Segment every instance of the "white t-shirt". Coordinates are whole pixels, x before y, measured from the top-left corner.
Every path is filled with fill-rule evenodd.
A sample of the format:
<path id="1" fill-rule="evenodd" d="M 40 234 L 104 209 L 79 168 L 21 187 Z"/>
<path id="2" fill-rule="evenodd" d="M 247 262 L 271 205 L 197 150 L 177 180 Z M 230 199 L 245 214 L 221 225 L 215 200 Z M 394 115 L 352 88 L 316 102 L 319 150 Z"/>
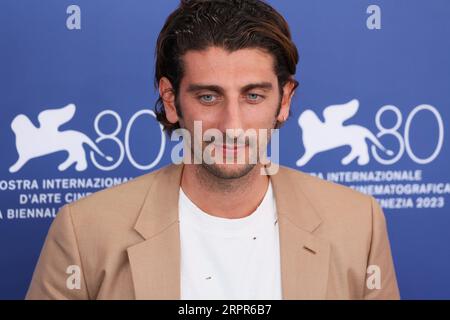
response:
<path id="1" fill-rule="evenodd" d="M 261 203 L 253 213 L 246 217 L 237 219 L 230 219 L 213 216 L 203 211 L 192 202 L 180 187 L 179 206 L 180 234 L 181 244 L 181 299 L 267 299 L 271 300 L 282 299 L 279 242 L 279 233 L 275 200 L 270 181 L 269 186 Z"/>

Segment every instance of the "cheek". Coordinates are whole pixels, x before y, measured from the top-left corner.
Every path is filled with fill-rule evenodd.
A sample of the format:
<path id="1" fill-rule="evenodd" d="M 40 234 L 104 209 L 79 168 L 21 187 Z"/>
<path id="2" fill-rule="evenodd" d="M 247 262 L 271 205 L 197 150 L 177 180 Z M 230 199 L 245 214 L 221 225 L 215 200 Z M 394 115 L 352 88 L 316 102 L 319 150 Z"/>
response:
<path id="1" fill-rule="evenodd" d="M 204 131 L 210 128 L 220 128 L 221 119 L 223 119 L 218 110 L 208 109 L 200 105 L 190 104 L 192 105 L 187 106 L 186 111 L 183 115 L 184 124 L 188 129 L 192 128 L 193 131 L 195 121 L 201 121 L 202 130 Z"/>
<path id="2" fill-rule="evenodd" d="M 180 108 L 181 108 L 186 121 L 190 120 L 191 121 L 204 119 L 207 114 L 204 109 L 194 97 L 187 95 L 183 96 L 182 94 L 180 97 Z"/>
<path id="3" fill-rule="evenodd" d="M 179 107 L 181 111 L 182 115 L 182 119 L 180 119 L 180 124 L 187 128 L 193 127 L 193 124 L 194 120 L 200 120 L 195 108 L 193 104 L 191 99 L 187 99 L 182 96 L 180 96 L 179 103 Z"/>
<path id="4" fill-rule="evenodd" d="M 246 122 L 249 127 L 256 128 L 273 128 L 276 121 L 276 117 L 277 107 L 273 105 L 264 107 L 256 108 L 247 112 L 245 116 Z"/>
<path id="5" fill-rule="evenodd" d="M 184 118 L 186 125 L 187 125 L 193 128 L 194 126 L 194 122 L 197 121 L 201 121 L 201 123 L 203 130 L 205 130 L 209 128 L 216 127 L 220 120 L 220 117 L 215 116 L 214 114 L 210 112 L 206 112 L 199 107 L 200 108 L 193 108 L 189 110 Z"/>

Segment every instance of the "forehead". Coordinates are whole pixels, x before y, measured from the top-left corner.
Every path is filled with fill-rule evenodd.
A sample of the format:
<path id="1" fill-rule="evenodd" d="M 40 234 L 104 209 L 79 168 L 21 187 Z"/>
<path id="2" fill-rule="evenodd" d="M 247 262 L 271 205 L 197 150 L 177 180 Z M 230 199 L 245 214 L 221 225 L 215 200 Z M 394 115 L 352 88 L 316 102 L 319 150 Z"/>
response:
<path id="1" fill-rule="evenodd" d="M 183 82 L 187 83 L 198 82 L 206 83 L 223 84 L 224 87 L 231 84 L 242 85 L 253 82 L 268 81 L 276 81 L 276 75 L 274 71 L 274 60 L 271 54 L 257 48 L 250 48 L 240 49 L 233 52 L 229 52 L 222 48 L 218 47 L 210 47 L 205 50 L 199 51 L 190 50 L 183 56 L 184 70 Z"/>

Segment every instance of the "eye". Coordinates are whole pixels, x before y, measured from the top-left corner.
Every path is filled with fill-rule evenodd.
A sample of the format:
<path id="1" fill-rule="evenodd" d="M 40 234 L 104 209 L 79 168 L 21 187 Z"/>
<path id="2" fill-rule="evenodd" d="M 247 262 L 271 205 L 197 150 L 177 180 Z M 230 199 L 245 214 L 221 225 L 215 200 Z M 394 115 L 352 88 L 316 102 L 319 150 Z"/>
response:
<path id="1" fill-rule="evenodd" d="M 254 93 L 251 93 L 247 94 L 247 96 L 248 97 L 250 101 L 255 102 L 257 102 L 264 99 L 264 96 Z"/>
<path id="2" fill-rule="evenodd" d="M 202 95 L 198 96 L 198 99 L 202 102 L 208 104 L 210 104 L 216 101 L 216 96 L 215 96 L 211 94 L 206 94 L 208 95 Z"/>

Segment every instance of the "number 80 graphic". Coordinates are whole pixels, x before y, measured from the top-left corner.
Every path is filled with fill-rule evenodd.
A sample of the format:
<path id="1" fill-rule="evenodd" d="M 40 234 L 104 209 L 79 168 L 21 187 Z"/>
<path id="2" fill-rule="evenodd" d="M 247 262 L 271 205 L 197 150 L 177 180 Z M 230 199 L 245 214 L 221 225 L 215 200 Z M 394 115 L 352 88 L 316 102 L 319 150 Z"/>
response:
<path id="1" fill-rule="evenodd" d="M 430 105 L 423 104 L 416 107 L 411 111 L 406 120 L 403 137 L 398 131 L 402 123 L 402 113 L 396 106 L 390 105 L 384 106 L 377 112 L 375 120 L 377 128 L 380 130 L 377 134 L 377 138 L 380 138 L 386 135 L 391 135 L 395 137 L 399 144 L 399 149 L 396 155 L 391 159 L 384 159 L 380 157 L 375 146 L 371 145 L 371 150 L 374 157 L 380 164 L 389 165 L 395 163 L 402 157 L 405 151 L 413 161 L 419 164 L 427 164 L 433 161 L 438 156 L 441 149 L 442 149 L 444 137 L 444 127 L 442 118 L 436 108 Z M 412 122 L 416 117 L 417 114 L 422 111 L 423 112 L 427 111 L 432 113 L 434 116 L 438 125 L 438 140 L 435 148 L 432 154 L 426 158 L 419 158 L 412 150 L 410 139 L 410 130 Z M 384 127 L 381 123 L 381 116 L 386 112 L 393 112 L 396 117 L 396 123 L 390 128 Z"/>
<path id="2" fill-rule="evenodd" d="M 93 164 L 99 169 L 106 171 L 110 171 L 116 169 L 123 161 L 125 154 L 130 162 L 135 168 L 142 170 L 148 170 L 156 166 L 160 161 L 164 153 L 166 141 L 166 137 L 162 130 L 163 126 L 159 124 L 160 131 L 161 135 L 159 152 L 154 160 L 148 164 L 140 164 L 133 158 L 130 147 L 130 133 L 133 125 L 137 118 L 143 115 L 149 115 L 157 119 L 155 114 L 152 110 L 144 109 L 137 112 L 132 116 L 127 124 L 125 131 L 125 139 L 124 144 L 117 136 L 122 128 L 122 122 L 121 118 L 117 112 L 110 110 L 104 110 L 97 115 L 94 122 L 94 127 L 99 137 L 95 140 L 95 144 L 105 140 L 111 140 L 116 143 L 119 148 L 119 157 L 116 162 L 111 165 L 107 166 L 102 165 L 97 162 L 93 151 L 90 152 L 90 157 Z M 114 131 L 110 133 L 105 133 L 100 130 L 99 123 L 103 116 L 112 116 L 116 122 L 116 127 Z"/>

